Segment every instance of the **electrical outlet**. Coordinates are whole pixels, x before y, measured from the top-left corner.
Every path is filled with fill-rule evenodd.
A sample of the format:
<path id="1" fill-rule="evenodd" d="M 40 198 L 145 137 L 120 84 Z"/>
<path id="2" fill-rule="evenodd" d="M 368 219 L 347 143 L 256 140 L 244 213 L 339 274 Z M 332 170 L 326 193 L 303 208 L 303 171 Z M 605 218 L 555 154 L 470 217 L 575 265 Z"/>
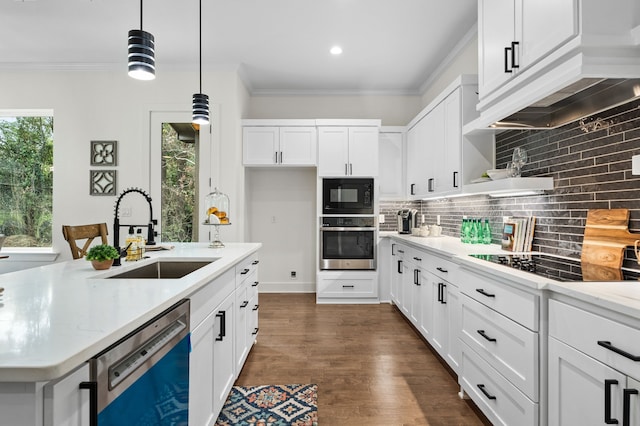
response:
<path id="1" fill-rule="evenodd" d="M 380 224 L 384 224 L 385 222 L 385 215 L 383 214 L 379 214 L 378 223 Z"/>
<path id="2" fill-rule="evenodd" d="M 295 280 L 297 277 L 297 272 L 295 271 L 291 271 L 290 274 L 290 279 Z"/>

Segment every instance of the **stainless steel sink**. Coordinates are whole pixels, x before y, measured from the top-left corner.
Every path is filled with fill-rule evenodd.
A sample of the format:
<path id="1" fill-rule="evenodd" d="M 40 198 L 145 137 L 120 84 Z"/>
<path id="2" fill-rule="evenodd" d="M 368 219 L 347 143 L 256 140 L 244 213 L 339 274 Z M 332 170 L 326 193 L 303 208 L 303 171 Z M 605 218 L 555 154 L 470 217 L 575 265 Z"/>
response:
<path id="1" fill-rule="evenodd" d="M 159 259 L 154 262 L 113 275 L 105 277 L 111 279 L 120 279 L 124 278 L 129 279 L 179 279 L 199 269 L 212 263 L 217 259 L 204 260 L 200 261 L 186 260 L 167 260 Z"/>

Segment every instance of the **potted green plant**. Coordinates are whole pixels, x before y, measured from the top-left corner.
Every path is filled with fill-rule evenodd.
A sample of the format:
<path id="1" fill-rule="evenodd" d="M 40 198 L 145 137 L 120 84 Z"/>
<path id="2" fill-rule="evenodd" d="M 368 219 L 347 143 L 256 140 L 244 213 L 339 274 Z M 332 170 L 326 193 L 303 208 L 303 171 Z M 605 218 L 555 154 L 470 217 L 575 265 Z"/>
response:
<path id="1" fill-rule="evenodd" d="M 86 255 L 86 259 L 92 262 L 92 266 L 97 270 L 103 270 L 108 269 L 113 265 L 113 260 L 119 257 L 120 255 L 116 248 L 110 245 L 100 244 L 91 247 Z"/>

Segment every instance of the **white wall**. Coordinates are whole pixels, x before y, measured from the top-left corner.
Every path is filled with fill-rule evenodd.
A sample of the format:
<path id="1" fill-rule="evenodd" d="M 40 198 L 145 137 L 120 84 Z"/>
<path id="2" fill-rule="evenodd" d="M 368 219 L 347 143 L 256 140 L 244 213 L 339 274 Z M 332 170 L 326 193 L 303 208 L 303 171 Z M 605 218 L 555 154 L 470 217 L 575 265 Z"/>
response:
<path id="1" fill-rule="evenodd" d="M 260 270 L 260 292 L 315 292 L 315 277 L 317 265 L 315 258 L 318 227 L 316 220 L 316 167 L 295 169 L 263 169 L 247 168 L 246 173 L 248 230 L 247 240 L 262 242 Z M 297 275 L 295 280 L 290 279 L 290 271 L 296 271 Z"/>
<path id="2" fill-rule="evenodd" d="M 293 95 L 291 96 L 252 96 L 247 115 L 243 118 L 260 119 L 329 119 L 334 118 L 357 119 L 381 119 L 384 126 L 405 125 L 422 109 L 420 96 L 389 96 L 375 95 L 353 96 L 311 96 Z"/>
<path id="3" fill-rule="evenodd" d="M 149 191 L 149 121 L 150 111 L 191 111 L 191 95 L 197 90 L 197 73 L 159 73 L 154 81 L 144 82 L 131 79 L 124 69 L 120 72 L 68 71 L 0 72 L 0 109 L 52 108 L 54 112 L 54 165 L 53 248 L 61 253 L 58 260 L 70 259 L 70 251 L 61 234 L 61 225 L 106 222 L 109 226 L 110 242 L 116 196 L 89 196 L 89 170 L 98 168 L 90 166 L 90 140 L 118 140 L 117 194 L 127 187 L 138 187 Z M 236 71 L 203 73 L 203 91 L 210 96 L 210 101 L 220 105 L 221 119 L 219 132 L 221 144 L 217 167 L 220 173 L 218 187 L 229 195 L 235 211 L 242 213 L 244 182 L 241 167 L 241 143 L 240 116 L 243 103 Z M 223 238 L 238 241 L 243 239 L 243 215 L 234 218 L 234 226 L 226 227 Z M 154 211 L 156 216 L 160 210 L 158 200 L 154 200 Z M 148 218 L 148 212 L 141 216 Z"/>

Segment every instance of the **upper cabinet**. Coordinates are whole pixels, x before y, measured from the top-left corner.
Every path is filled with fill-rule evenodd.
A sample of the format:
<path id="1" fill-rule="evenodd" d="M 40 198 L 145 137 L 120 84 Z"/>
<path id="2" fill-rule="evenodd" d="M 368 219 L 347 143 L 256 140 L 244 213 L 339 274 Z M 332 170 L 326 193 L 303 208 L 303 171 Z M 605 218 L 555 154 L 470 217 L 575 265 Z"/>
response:
<path id="1" fill-rule="evenodd" d="M 380 128 L 379 139 L 379 165 L 378 172 L 379 198 L 389 200 L 404 199 L 406 194 L 404 189 L 405 181 L 404 165 L 405 143 L 406 128 L 402 126 L 384 126 Z"/>
<path id="2" fill-rule="evenodd" d="M 317 138 L 317 133 L 315 126 L 268 126 L 244 125 L 243 130 L 243 165 L 248 166 L 316 166 Z"/>
<path id="3" fill-rule="evenodd" d="M 462 143 L 462 125 L 477 116 L 475 109 L 477 84 L 475 76 L 462 75 L 450 85 L 409 124 L 407 133 L 406 188 L 409 198 L 414 199 L 434 198 L 460 194 L 465 175 L 472 176 L 475 172 L 474 167 L 480 167 L 486 170 L 492 168 L 493 160 L 493 140 L 491 135 L 487 135 L 482 143 L 466 146 Z M 467 164 L 472 168 L 467 171 Z"/>
<path id="4" fill-rule="evenodd" d="M 318 133 L 318 176 L 325 176 L 377 177 L 378 173 L 378 140 L 379 126 L 324 126 L 319 122 Z"/>
<path id="5" fill-rule="evenodd" d="M 578 0 L 480 0 L 478 4 L 479 58 L 479 87 L 480 99 L 492 92 L 514 76 L 574 37 L 578 36 L 578 22 L 577 18 Z"/>

